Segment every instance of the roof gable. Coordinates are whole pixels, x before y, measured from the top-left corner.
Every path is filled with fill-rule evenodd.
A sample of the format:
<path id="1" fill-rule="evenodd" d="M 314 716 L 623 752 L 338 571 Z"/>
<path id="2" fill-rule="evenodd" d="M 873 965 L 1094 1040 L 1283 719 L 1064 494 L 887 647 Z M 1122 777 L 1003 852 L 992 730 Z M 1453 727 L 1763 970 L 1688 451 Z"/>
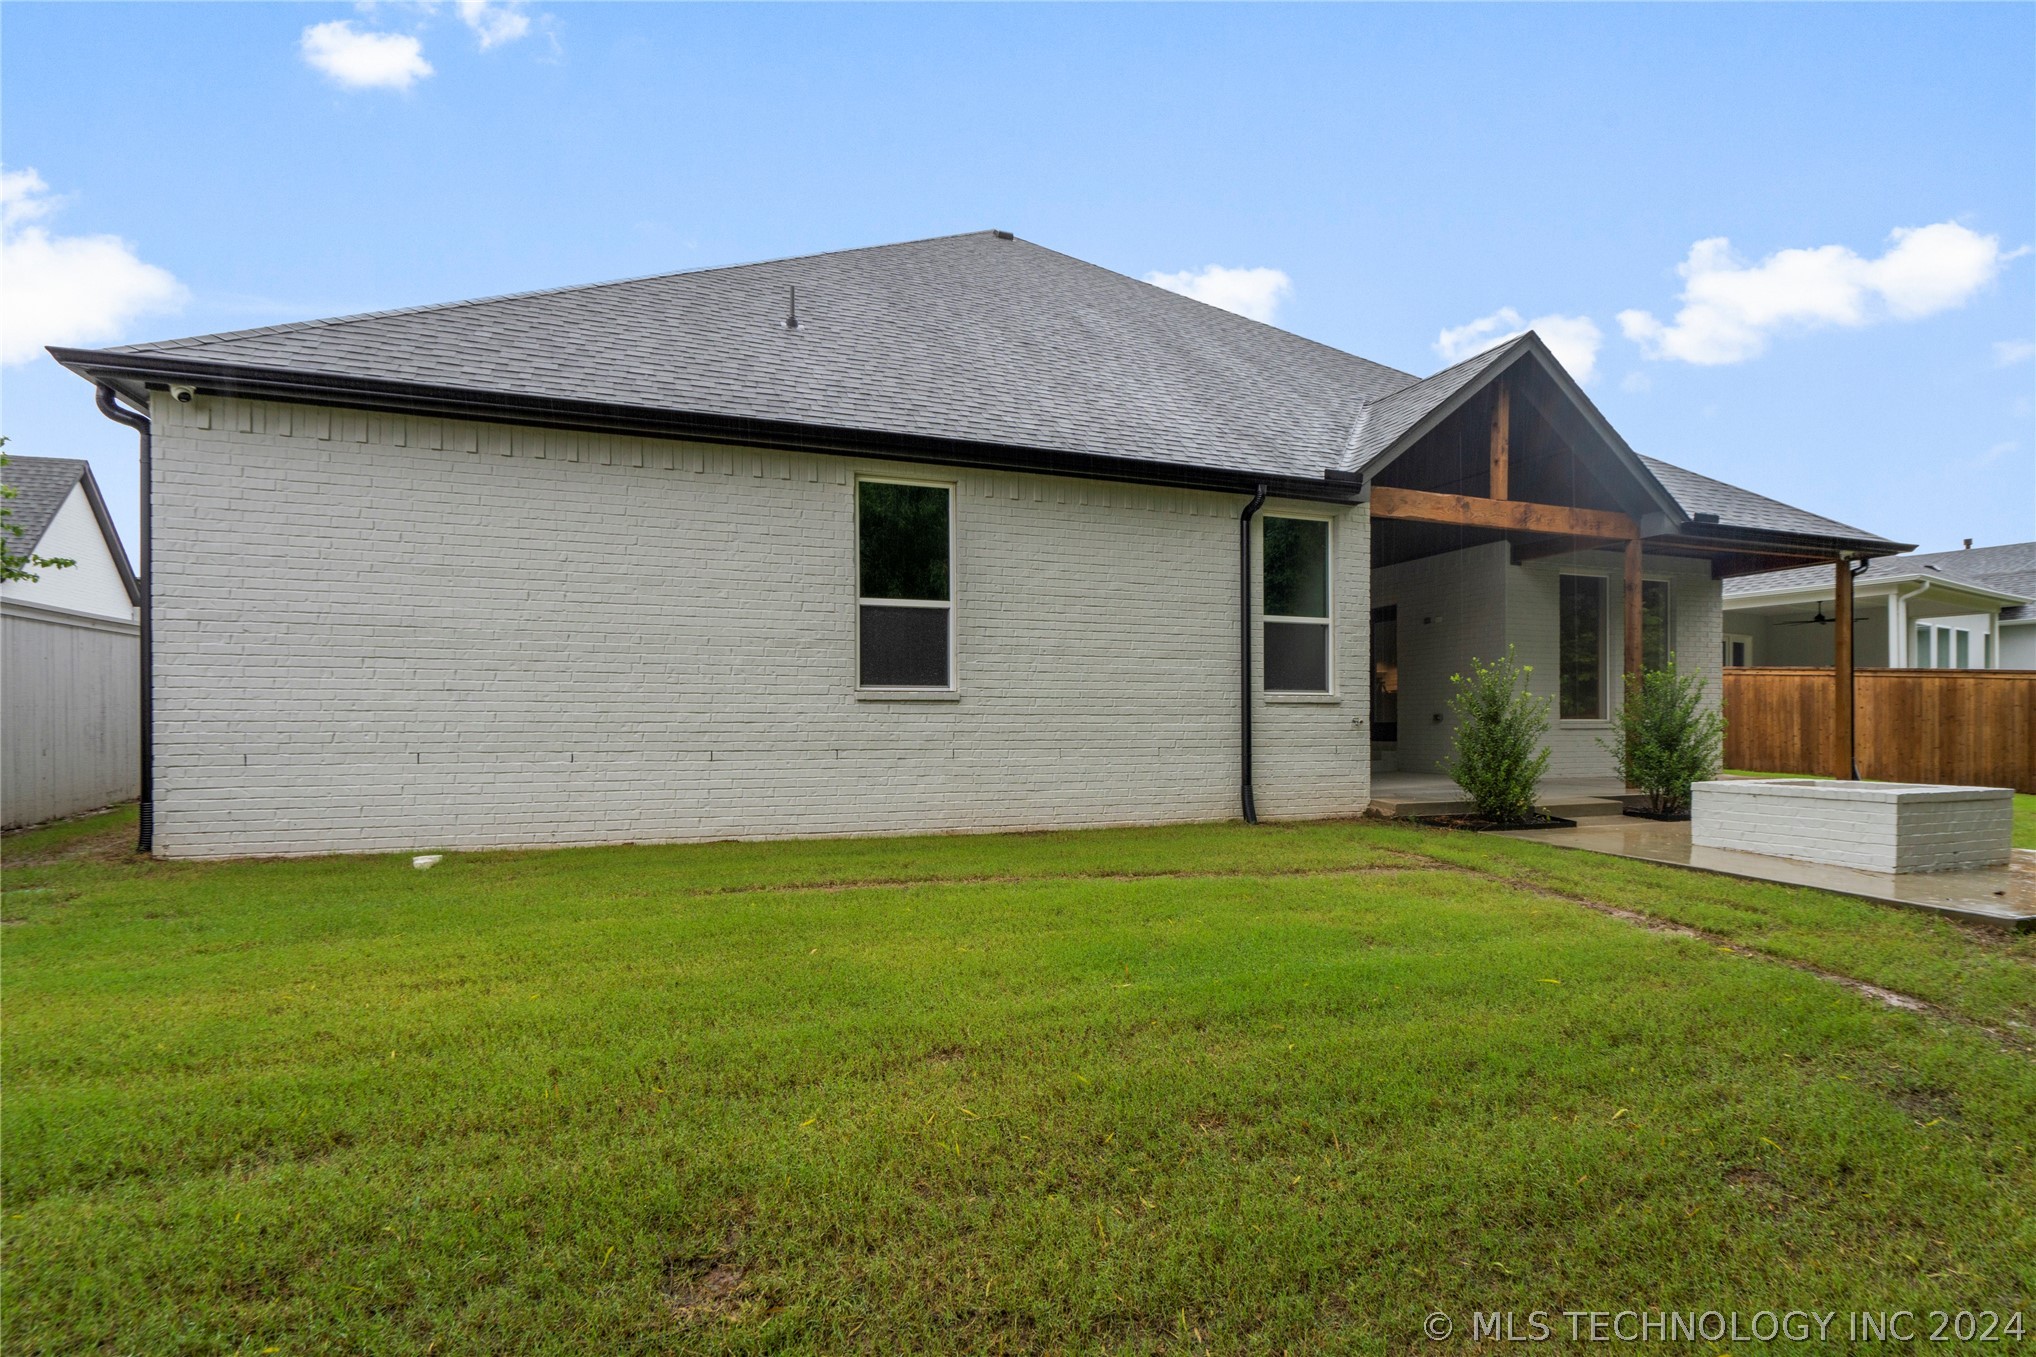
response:
<path id="1" fill-rule="evenodd" d="M 1529 369 L 1551 389 L 1539 408 L 1557 434 L 1575 449 L 1591 444 L 1628 477 L 1640 494 L 1673 522 L 1686 516 L 1680 505 L 1597 409 L 1534 332 L 1530 332 L 1366 404 L 1347 451 L 1349 469 L 1370 480 L 1504 374 Z"/>
<path id="2" fill-rule="evenodd" d="M 139 585 L 88 462 L 83 460 L 9 455 L 6 466 L 0 469 L 0 481 L 18 492 L 6 502 L 10 511 L 8 523 L 21 529 L 20 534 L 6 533 L 8 550 L 15 555 L 33 554 L 75 489 L 81 489 L 105 547 L 131 603 L 138 605 L 141 600 Z"/>
<path id="3" fill-rule="evenodd" d="M 19 531 L 4 534 L 8 550 L 17 555 L 32 553 L 72 490 L 89 469 L 84 460 L 9 455 L 6 466 L 0 469 L 0 481 L 17 493 L 5 502 L 10 514 L 6 522 Z"/>

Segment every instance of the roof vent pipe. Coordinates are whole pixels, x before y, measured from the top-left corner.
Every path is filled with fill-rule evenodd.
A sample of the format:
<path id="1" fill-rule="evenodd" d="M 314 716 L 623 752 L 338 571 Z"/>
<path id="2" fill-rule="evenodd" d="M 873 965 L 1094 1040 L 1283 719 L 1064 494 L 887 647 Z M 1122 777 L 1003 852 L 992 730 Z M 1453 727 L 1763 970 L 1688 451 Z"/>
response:
<path id="1" fill-rule="evenodd" d="M 1252 673 L 1253 656 L 1251 608 L 1252 591 L 1251 550 L 1251 522 L 1267 498 L 1267 486 L 1259 483 L 1253 497 L 1241 512 L 1239 541 L 1241 697 L 1240 715 L 1241 745 L 1241 798 L 1243 818 L 1247 824 L 1257 824 L 1253 784 Z"/>
<path id="2" fill-rule="evenodd" d="M 141 594 L 139 633 L 140 690 L 139 697 L 139 820 L 137 852 L 153 852 L 153 796 L 152 579 L 152 536 L 151 513 L 152 491 L 152 423 L 148 416 L 118 404 L 113 386 L 103 383 L 96 386 L 96 404 L 103 416 L 137 430 L 139 449 L 140 506 L 138 551 Z"/>
<path id="3" fill-rule="evenodd" d="M 796 330 L 800 327 L 796 307 L 796 285 L 789 285 L 789 294 L 788 313 L 784 324 L 787 329 Z"/>

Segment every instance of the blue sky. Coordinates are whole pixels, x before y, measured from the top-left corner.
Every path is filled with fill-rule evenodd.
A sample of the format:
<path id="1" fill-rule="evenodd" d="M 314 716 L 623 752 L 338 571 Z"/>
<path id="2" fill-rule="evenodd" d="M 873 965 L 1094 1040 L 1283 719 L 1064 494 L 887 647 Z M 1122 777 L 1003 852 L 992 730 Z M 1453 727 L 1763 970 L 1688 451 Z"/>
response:
<path id="1" fill-rule="evenodd" d="M 1098 7 L 95 5 L 7 3 L 0 66 L 0 153 L 8 178 L 4 340 L 11 359 L 40 342 L 117 343 L 997 227 L 1132 275 L 1168 274 L 1310 337 L 1422 374 L 1528 320 L 1563 335 L 1593 397 L 1638 449 L 1928 549 L 2036 537 L 2036 27 L 2031 5 Z M 132 544 L 136 492 L 132 435 L 98 418 L 83 382 L 33 356 L 0 369 L 0 426 L 15 453 L 89 456 Z"/>

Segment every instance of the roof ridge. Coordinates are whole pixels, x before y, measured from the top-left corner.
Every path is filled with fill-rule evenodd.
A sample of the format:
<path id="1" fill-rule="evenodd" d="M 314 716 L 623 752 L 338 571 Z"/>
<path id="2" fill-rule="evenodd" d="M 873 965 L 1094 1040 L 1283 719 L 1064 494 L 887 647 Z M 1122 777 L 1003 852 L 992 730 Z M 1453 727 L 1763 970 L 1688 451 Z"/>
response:
<path id="1" fill-rule="evenodd" d="M 855 247 L 644 274 L 587 283 L 558 285 L 442 302 L 424 303 L 263 326 L 112 347 L 107 352 L 129 353 L 171 351 L 206 344 L 335 327 L 359 322 L 448 311 L 535 298 L 587 292 L 682 277 L 782 264 L 839 255 L 867 253 L 998 233 L 992 227 L 974 231 Z"/>
<path id="2" fill-rule="evenodd" d="M 1410 378 L 1409 384 L 1420 379 L 1378 361 L 1272 323 L 1258 319 L 1174 290 L 1034 241 L 1014 235 L 1012 240 L 1075 264 L 1223 314 L 1345 359 L 1352 360 L 1382 372 Z"/>

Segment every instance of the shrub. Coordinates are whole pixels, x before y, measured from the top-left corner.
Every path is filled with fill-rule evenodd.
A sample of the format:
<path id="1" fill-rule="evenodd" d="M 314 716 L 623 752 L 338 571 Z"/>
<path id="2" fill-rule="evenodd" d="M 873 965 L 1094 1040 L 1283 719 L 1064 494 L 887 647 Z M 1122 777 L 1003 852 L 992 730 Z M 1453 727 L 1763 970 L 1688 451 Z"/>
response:
<path id="1" fill-rule="evenodd" d="M 1626 782 L 1647 794 L 1649 810 L 1657 814 L 1679 814 L 1689 809 L 1692 783 L 1715 775 L 1721 766 L 1724 723 L 1720 710 L 1704 702 L 1704 682 L 1700 674 L 1680 672 L 1671 653 L 1664 668 L 1647 671 L 1628 684 L 1617 718 L 1612 740 L 1600 742 L 1611 751 Z"/>
<path id="2" fill-rule="evenodd" d="M 1526 689 L 1531 667 L 1518 664 L 1510 645 L 1503 657 L 1487 665 L 1473 657 L 1469 676 L 1453 675 L 1451 705 L 1458 719 L 1452 742 L 1453 756 L 1444 768 L 1470 798 L 1479 816 L 1503 824 L 1531 819 L 1535 812 L 1536 788 L 1550 757 L 1541 740 L 1548 729 L 1549 701 L 1533 697 Z"/>

